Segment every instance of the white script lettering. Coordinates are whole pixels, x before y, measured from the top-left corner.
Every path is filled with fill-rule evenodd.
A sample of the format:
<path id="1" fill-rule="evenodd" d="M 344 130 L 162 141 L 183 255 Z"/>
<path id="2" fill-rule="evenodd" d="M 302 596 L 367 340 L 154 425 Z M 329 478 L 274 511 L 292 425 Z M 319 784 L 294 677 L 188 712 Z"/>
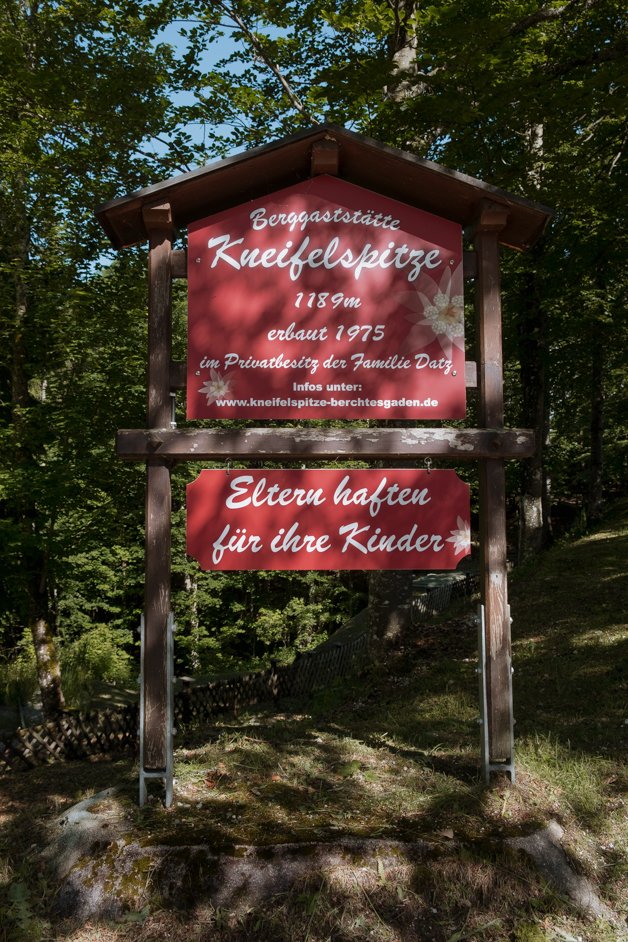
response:
<path id="1" fill-rule="evenodd" d="M 427 505 L 431 500 L 428 488 L 402 488 L 396 483 L 388 484 L 387 477 L 383 476 L 372 493 L 365 487 L 353 491 L 349 485 L 351 475 L 347 474 L 336 488 L 333 499 L 335 505 L 341 504 L 346 507 L 352 504 L 364 506 L 369 504 L 369 512 L 372 517 L 376 516 L 381 509 L 383 504 L 390 506 Z"/>
<path id="2" fill-rule="evenodd" d="M 258 248 L 248 249 L 244 247 L 237 249 L 244 241 L 244 237 L 232 240 L 228 233 L 208 239 L 207 248 L 215 250 L 210 265 L 213 270 L 222 261 L 235 269 L 263 267 L 268 269 L 274 267 L 289 269 L 289 277 L 294 281 L 299 279 L 305 268 L 323 268 L 331 270 L 339 266 L 352 271 L 357 281 L 365 270 L 380 268 L 384 270 L 393 267 L 399 270 L 407 270 L 406 275 L 408 282 L 414 282 L 424 268 L 434 269 L 441 265 L 440 250 L 411 249 L 406 243 L 399 245 L 391 241 L 383 251 L 366 242 L 359 252 L 343 246 L 340 237 L 334 237 L 325 248 L 310 248 L 310 236 L 305 236 L 297 248 L 293 250 L 293 241 L 287 240 L 282 249 L 270 248 L 262 251 Z"/>
<path id="3" fill-rule="evenodd" d="M 287 506 L 294 503 L 298 506 L 304 506 L 311 505 L 318 506 L 324 503 L 325 499 L 322 489 L 289 488 L 282 488 L 277 484 L 268 485 L 265 476 L 259 479 L 251 492 L 250 487 L 255 480 L 252 475 L 239 475 L 230 482 L 230 493 L 225 502 L 226 506 L 230 509 L 252 506 L 259 507 L 265 504 L 269 506 Z"/>
<path id="4" fill-rule="evenodd" d="M 410 531 L 400 537 L 396 534 L 382 534 L 381 528 L 377 527 L 369 537 L 371 525 L 360 527 L 358 523 L 350 523 L 339 528 L 339 535 L 346 536 L 342 551 L 344 553 L 353 548 L 366 555 L 377 552 L 424 552 L 431 549 L 435 552 L 439 552 L 444 549 L 444 543 L 440 534 L 417 534 L 418 527 L 415 523 Z"/>

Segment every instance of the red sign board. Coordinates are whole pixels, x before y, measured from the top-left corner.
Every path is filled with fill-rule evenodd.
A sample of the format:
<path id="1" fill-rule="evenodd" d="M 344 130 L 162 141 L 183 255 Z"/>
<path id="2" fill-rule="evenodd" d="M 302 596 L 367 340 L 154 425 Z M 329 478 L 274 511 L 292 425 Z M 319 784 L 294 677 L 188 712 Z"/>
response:
<path id="1" fill-rule="evenodd" d="M 187 551 L 205 570 L 453 569 L 470 551 L 470 502 L 468 485 L 461 481 L 453 470 L 429 471 L 409 469 L 396 470 L 283 470 L 204 470 L 187 488 Z"/>
<path id="2" fill-rule="evenodd" d="M 457 418 L 465 416 L 462 238 L 460 225 L 332 177 L 323 175 L 189 225 L 188 262 L 189 293 L 187 418 L 353 418 Z"/>

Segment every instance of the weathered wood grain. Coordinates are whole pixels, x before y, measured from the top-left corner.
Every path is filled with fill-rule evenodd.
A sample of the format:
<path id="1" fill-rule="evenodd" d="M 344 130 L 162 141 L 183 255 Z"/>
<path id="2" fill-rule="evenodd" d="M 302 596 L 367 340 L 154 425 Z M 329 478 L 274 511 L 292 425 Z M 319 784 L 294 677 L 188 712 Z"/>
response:
<path id="1" fill-rule="evenodd" d="M 311 158 L 311 176 L 326 174 L 337 176 L 339 171 L 339 164 L 340 150 L 337 141 L 331 138 L 324 138 L 323 140 L 317 141 L 312 145 Z"/>
<path id="2" fill-rule="evenodd" d="M 480 463 L 480 582 L 485 613 L 489 763 L 509 762 L 513 755 L 510 626 L 507 593 L 507 566 L 505 476 L 503 456 L 484 456 Z M 500 235 L 507 223 L 507 213 L 503 206 L 486 201 L 482 204 L 475 228 L 474 242 L 477 260 L 477 271 L 475 305 L 476 309 L 478 358 L 478 409 L 480 425 L 502 430 L 504 421 L 502 333 L 499 250 Z"/>
<path id="3" fill-rule="evenodd" d="M 144 683 L 144 721 L 143 762 L 145 771 L 166 769 L 167 761 L 168 735 L 166 724 L 168 695 L 167 684 L 167 627 L 170 607 L 171 503 L 170 467 L 163 458 L 147 456 L 145 520 L 145 625 L 142 655 Z M 171 331 L 172 257 L 173 220 L 170 205 L 165 203 L 143 208 L 143 220 L 150 238 L 149 265 L 148 376 L 147 424 L 149 428 L 162 427 L 170 423 L 170 373 L 172 354 Z"/>
<path id="4" fill-rule="evenodd" d="M 423 458 L 428 456 L 467 461 L 482 458 L 523 458 L 533 453 L 535 446 L 534 432 L 522 429 L 482 429 L 416 428 L 400 429 L 360 428 L 335 429 L 323 428 L 276 428 L 222 429 L 134 429 L 117 431 L 116 448 L 119 457 L 129 460 L 145 460 L 150 456 L 170 459 L 174 461 L 238 459 L 297 460 L 308 458 L 313 461 L 338 459 L 355 460 L 387 460 Z"/>

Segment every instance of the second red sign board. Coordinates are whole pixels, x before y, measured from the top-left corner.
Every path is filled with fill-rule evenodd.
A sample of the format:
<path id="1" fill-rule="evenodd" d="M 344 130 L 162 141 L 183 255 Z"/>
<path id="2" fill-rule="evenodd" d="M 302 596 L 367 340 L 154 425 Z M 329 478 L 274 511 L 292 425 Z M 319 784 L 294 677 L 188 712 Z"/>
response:
<path id="1" fill-rule="evenodd" d="M 462 246 L 461 226 L 330 176 L 320 176 L 189 225 L 188 240 L 189 318 L 188 331 L 188 418 L 425 418 L 463 418 L 466 407 L 465 391 Z"/>
<path id="2" fill-rule="evenodd" d="M 455 569 L 461 559 L 470 552 L 470 513 L 469 488 L 452 470 L 428 471 L 412 469 L 294 470 L 203 471 L 187 488 L 187 551 L 207 570 Z"/>

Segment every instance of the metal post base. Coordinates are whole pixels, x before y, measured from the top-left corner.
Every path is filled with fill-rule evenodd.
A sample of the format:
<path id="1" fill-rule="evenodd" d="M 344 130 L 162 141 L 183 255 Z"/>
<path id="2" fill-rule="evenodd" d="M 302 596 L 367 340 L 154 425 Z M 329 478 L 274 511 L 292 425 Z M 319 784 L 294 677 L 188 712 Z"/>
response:
<path id="1" fill-rule="evenodd" d="M 511 728 L 511 754 L 508 760 L 501 762 L 490 762 L 487 689 L 486 656 L 485 609 L 481 603 L 478 607 L 477 623 L 478 627 L 478 645 L 479 659 L 478 664 L 480 716 L 479 722 L 481 733 L 481 762 L 483 777 L 485 784 L 490 784 L 490 773 L 505 773 L 509 775 L 511 783 L 515 781 L 514 744 L 513 730 Z M 510 692 L 510 716 L 513 716 L 512 701 L 512 686 Z M 510 618 L 510 608 L 506 616 Z"/>
<path id="2" fill-rule="evenodd" d="M 147 803 L 147 789 L 146 782 L 150 779 L 159 779 L 163 781 L 165 789 L 164 805 L 168 808 L 172 805 L 173 797 L 173 779 L 172 770 L 147 771 L 140 768 L 139 777 L 139 806 L 142 807 Z"/>
<path id="3" fill-rule="evenodd" d="M 140 739 L 139 806 L 143 807 L 147 800 L 147 781 L 153 779 L 159 779 L 163 781 L 165 790 L 164 803 L 168 809 L 173 803 L 173 786 L 174 782 L 173 767 L 174 705 L 173 691 L 174 687 L 174 645 L 173 636 L 176 629 L 173 614 L 169 613 L 167 623 L 167 654 L 166 677 L 167 690 L 166 713 L 166 768 L 158 770 L 146 770 L 144 763 L 144 729 L 145 723 L 144 678 L 145 624 L 143 615 L 140 622 L 141 644 L 140 703 L 140 724 L 139 735 Z"/>

